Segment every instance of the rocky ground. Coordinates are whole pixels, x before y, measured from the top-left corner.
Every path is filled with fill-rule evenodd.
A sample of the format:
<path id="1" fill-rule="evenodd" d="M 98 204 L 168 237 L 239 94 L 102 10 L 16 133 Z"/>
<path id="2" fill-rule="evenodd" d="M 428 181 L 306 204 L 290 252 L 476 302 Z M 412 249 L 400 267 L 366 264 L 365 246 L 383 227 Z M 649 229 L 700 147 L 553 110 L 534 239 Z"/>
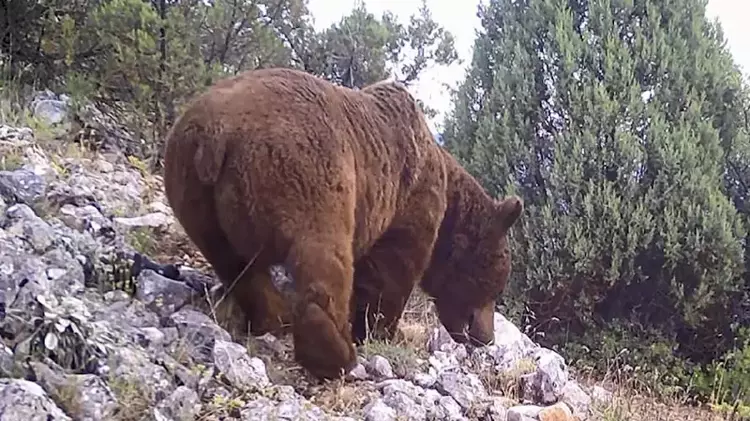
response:
<path id="1" fill-rule="evenodd" d="M 404 322 L 398 344 L 370 343 L 361 348 L 360 364 L 345 380 L 320 384 L 293 363 L 289 338 L 264 337 L 235 341 L 210 312 L 216 288 L 211 272 L 181 233 L 165 203 L 159 178 L 146 173 L 137 161 L 117 152 L 58 155 L 40 147 L 31 129 L 0 125 L 0 212 L 0 335 L 3 341 L 0 356 L 0 421 L 9 420 L 336 420 L 591 420 L 594 408 L 611 400 L 611 393 L 600 387 L 586 388 L 572 379 L 563 357 L 536 344 L 499 313 L 495 316 L 496 344 L 475 350 L 455 343 L 433 319 L 429 302 L 416 295 Z"/>

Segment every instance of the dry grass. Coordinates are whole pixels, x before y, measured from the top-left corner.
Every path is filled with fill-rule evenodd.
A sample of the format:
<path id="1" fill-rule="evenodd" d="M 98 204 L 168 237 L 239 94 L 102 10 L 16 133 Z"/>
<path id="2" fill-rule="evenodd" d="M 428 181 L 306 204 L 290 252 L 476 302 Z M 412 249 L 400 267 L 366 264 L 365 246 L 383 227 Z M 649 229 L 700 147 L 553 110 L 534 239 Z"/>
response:
<path id="1" fill-rule="evenodd" d="M 74 381 L 71 381 L 67 384 L 61 384 L 53 386 L 49 394 L 51 399 L 62 409 L 68 414 L 75 417 L 80 417 L 82 414 L 82 401 L 80 393 L 80 388 L 78 382 Z"/>
<path id="2" fill-rule="evenodd" d="M 419 369 L 420 362 L 426 360 L 427 356 L 426 349 L 431 331 L 431 327 L 435 326 L 436 318 L 431 300 L 420 290 L 415 290 L 409 298 L 402 318 L 399 323 L 398 328 L 392 340 L 383 340 L 367 339 L 359 349 L 360 355 L 367 359 L 379 354 L 390 362 L 395 374 L 400 377 L 405 377 Z"/>
<path id="3" fill-rule="evenodd" d="M 139 421 L 147 418 L 151 408 L 153 407 L 153 395 L 144 389 L 143 385 L 132 379 L 117 378 L 108 381 L 109 386 L 120 405 L 117 414 L 113 416 L 113 421 Z"/>
<path id="4" fill-rule="evenodd" d="M 536 367 L 533 360 L 529 358 L 525 358 L 516 362 L 514 366 L 509 370 L 505 372 L 499 372 L 495 370 L 482 370 L 478 372 L 478 376 L 487 390 L 494 394 L 498 394 L 517 402 L 520 398 L 521 394 L 521 377 L 526 374 L 533 373 Z"/>
<path id="5" fill-rule="evenodd" d="M 196 421 L 206 421 L 223 420 L 228 418 L 233 419 L 240 419 L 240 411 L 245 402 L 245 400 L 241 397 L 236 396 L 228 397 L 221 395 L 216 395 L 208 402 L 204 402 L 202 410 L 197 416 Z"/>
<path id="6" fill-rule="evenodd" d="M 0 171 L 11 171 L 20 168 L 23 164 L 23 154 L 24 146 L 7 143 L 0 143 Z"/>
<path id="7" fill-rule="evenodd" d="M 606 421 L 669 421 L 674 420 L 697 421 L 739 421 L 741 418 L 722 415 L 709 406 L 698 404 L 686 391 L 668 391 L 656 384 L 647 384 L 636 379 L 630 371 L 620 366 L 617 360 L 608 365 L 611 369 L 603 376 L 592 376 L 589 371 L 571 369 L 571 375 L 582 385 L 592 387 L 596 385 L 601 386 L 608 390 L 613 391 L 611 399 L 607 402 L 594 402 L 592 409 L 595 419 Z"/>
<path id="8" fill-rule="evenodd" d="M 346 382 L 342 380 L 337 380 L 318 386 L 312 386 L 303 394 L 310 402 L 326 410 L 336 414 L 357 417 L 363 417 L 362 409 L 367 405 L 373 397 L 379 396 L 379 392 L 372 383 L 360 382 Z"/>
<path id="9" fill-rule="evenodd" d="M 729 420 L 708 409 L 689 406 L 676 399 L 659 399 L 647 396 L 626 387 L 620 387 L 615 390 L 612 401 L 606 404 L 595 404 L 593 409 L 595 418 L 607 421 L 663 421 L 680 420 L 701 421 L 712 421 Z"/>

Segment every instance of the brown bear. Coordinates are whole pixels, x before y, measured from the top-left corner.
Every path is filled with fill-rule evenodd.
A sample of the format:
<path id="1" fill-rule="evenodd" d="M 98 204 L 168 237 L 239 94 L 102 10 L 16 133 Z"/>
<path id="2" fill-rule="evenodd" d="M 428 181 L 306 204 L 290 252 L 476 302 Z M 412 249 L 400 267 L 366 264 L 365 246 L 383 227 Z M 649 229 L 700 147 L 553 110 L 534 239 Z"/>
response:
<path id="1" fill-rule="evenodd" d="M 416 283 L 434 298 L 440 320 L 456 340 L 487 344 L 494 339 L 493 320 L 495 297 L 504 290 L 511 264 L 505 235 L 523 211 L 523 202 L 515 196 L 496 201 L 487 195 L 478 183 L 435 141 L 414 98 L 397 82 L 380 82 L 358 90 L 343 88 L 301 71 L 277 68 L 248 71 L 220 81 L 194 99 L 175 123 L 166 139 L 164 178 L 166 196 L 184 230 L 208 260 L 241 309 L 253 335 L 280 329 L 283 323 L 291 322 L 296 360 L 318 378 L 334 378 L 351 369 L 357 361 L 353 340 L 362 341 L 370 328 L 375 337 L 390 338 Z M 274 264 L 285 264 L 295 282 L 294 303 L 287 303 L 270 282 L 268 267 Z"/>

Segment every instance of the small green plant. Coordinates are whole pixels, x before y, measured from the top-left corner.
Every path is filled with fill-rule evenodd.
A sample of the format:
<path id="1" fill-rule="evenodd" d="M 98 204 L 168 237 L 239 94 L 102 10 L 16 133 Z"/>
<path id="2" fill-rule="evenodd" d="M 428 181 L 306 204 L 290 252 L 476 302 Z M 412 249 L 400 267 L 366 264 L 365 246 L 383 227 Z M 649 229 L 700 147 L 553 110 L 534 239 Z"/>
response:
<path id="1" fill-rule="evenodd" d="M 120 404 L 119 410 L 113 418 L 116 421 L 139 421 L 143 419 L 147 419 L 153 401 L 152 394 L 145 390 L 144 386 L 133 379 L 125 378 L 116 378 L 108 381 L 108 385 Z"/>
<path id="2" fill-rule="evenodd" d="M 21 154 L 16 150 L 8 151 L 4 151 L 0 148 L 0 152 L 3 152 L 0 158 L 0 170 L 7 171 L 12 171 L 20 168 L 23 164 L 23 158 Z"/>
<path id="3" fill-rule="evenodd" d="M 714 411 L 723 415 L 729 415 L 738 416 L 742 419 L 750 419 L 750 329 L 743 328 L 738 333 L 738 346 L 725 354 L 719 359 L 706 367 L 696 371 L 693 377 L 695 391 L 697 395 L 707 401 Z"/>
<path id="4" fill-rule="evenodd" d="M 369 358 L 375 355 L 379 355 L 387 359 L 390 363 L 395 374 L 401 376 L 405 376 L 419 367 L 418 361 L 419 357 L 418 350 L 395 341 L 388 341 L 368 339 L 360 346 L 359 351 L 365 358 Z"/>
<path id="5" fill-rule="evenodd" d="M 662 398 L 689 395 L 691 369 L 693 365 L 674 353 L 676 342 L 671 338 L 667 338 L 653 329 L 614 321 L 604 331 L 587 333 L 580 341 L 566 343 L 560 351 L 572 366 L 586 367 L 595 375 L 606 381 L 613 381 L 650 396 Z"/>
<path id="6" fill-rule="evenodd" d="M 149 172 L 148 165 L 144 161 L 137 157 L 130 155 L 127 157 L 129 164 L 139 171 L 143 177 L 148 176 Z"/>
<path id="7" fill-rule="evenodd" d="M 231 418 L 229 419 L 240 418 L 240 410 L 245 403 L 241 396 L 227 396 L 220 394 L 214 394 L 202 407 L 201 411 L 197 418 L 198 421 L 204 421 Z"/>
<path id="8" fill-rule="evenodd" d="M 58 385 L 50 396 L 60 407 L 64 409 L 66 413 L 76 417 L 82 416 L 82 399 L 79 382 L 75 376 L 68 376 L 66 383 Z"/>
<path id="9" fill-rule="evenodd" d="M 35 298 L 39 304 L 45 309 L 42 319 L 34 333 L 29 337 L 21 347 L 27 349 L 30 355 L 49 358 L 61 367 L 72 372 L 86 372 L 102 352 L 92 339 L 92 334 L 83 321 L 88 319 L 85 308 L 82 307 L 80 302 L 72 298 L 66 298 L 59 304 L 54 306 L 50 304 L 50 299 L 43 294 Z"/>
<path id="10" fill-rule="evenodd" d="M 152 234 L 147 227 L 137 227 L 129 231 L 126 236 L 128 243 L 139 252 L 146 255 L 151 255 L 156 252 L 157 246 Z"/>
<path id="11" fill-rule="evenodd" d="M 515 363 L 508 371 L 499 371 L 492 369 L 481 370 L 478 375 L 488 390 L 496 391 L 500 391 L 504 396 L 516 399 L 520 396 L 521 377 L 536 370 L 536 365 L 531 358 L 522 358 L 515 362 Z"/>
<path id="12" fill-rule="evenodd" d="M 212 400 L 212 404 L 218 407 L 222 407 L 230 410 L 235 410 L 240 408 L 245 404 L 242 400 L 236 397 L 230 398 L 216 394 Z"/>
<path id="13" fill-rule="evenodd" d="M 605 421 L 629 421 L 630 419 L 626 410 L 621 406 L 615 405 L 611 405 L 602 409 L 598 415 L 600 420 Z"/>

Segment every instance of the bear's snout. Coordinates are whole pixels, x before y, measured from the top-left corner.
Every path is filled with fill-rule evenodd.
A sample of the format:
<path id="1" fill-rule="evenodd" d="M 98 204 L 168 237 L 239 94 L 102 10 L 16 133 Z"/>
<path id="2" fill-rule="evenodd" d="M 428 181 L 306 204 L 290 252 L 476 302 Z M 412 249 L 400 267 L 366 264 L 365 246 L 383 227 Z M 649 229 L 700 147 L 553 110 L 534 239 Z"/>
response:
<path id="1" fill-rule="evenodd" d="M 469 317 L 467 325 L 467 335 L 471 344 L 478 347 L 490 345 L 494 342 L 494 302 L 487 305 L 472 312 Z"/>

